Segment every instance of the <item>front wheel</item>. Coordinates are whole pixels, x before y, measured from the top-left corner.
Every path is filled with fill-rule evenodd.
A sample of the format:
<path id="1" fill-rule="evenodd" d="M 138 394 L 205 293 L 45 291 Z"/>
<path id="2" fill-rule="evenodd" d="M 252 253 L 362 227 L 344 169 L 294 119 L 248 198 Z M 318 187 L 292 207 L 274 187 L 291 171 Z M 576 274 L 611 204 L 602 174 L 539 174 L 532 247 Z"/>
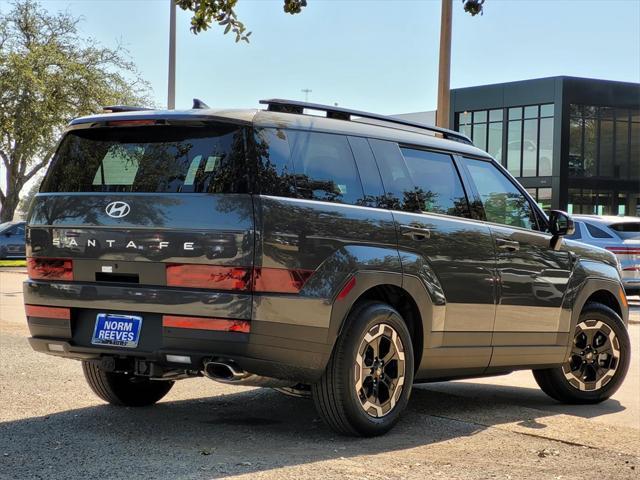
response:
<path id="1" fill-rule="evenodd" d="M 589 303 L 584 308 L 579 318 L 573 338 L 569 360 L 561 367 L 533 371 L 535 380 L 544 392 L 558 401 L 574 404 L 589 404 L 601 402 L 611 397 L 618 390 L 626 375 L 630 361 L 630 340 L 627 330 L 619 316 L 607 306 L 597 303 Z"/>
<path id="2" fill-rule="evenodd" d="M 398 312 L 389 305 L 376 302 L 368 302 L 355 308 L 346 321 L 346 327 L 338 339 L 330 361 L 320 381 L 312 386 L 312 394 L 317 410 L 328 425 L 337 432 L 348 435 L 376 436 L 385 433 L 397 422 L 409 399 L 413 381 L 414 362 L 411 338 L 406 324 Z"/>
<path id="3" fill-rule="evenodd" d="M 123 373 L 107 372 L 101 369 L 95 363 L 84 361 L 82 363 L 85 379 L 94 393 L 103 400 L 113 405 L 138 407 L 147 406 L 154 404 L 164 397 L 170 390 L 174 383 L 173 381 L 159 380 L 151 380 L 145 377 L 141 377 Z"/>

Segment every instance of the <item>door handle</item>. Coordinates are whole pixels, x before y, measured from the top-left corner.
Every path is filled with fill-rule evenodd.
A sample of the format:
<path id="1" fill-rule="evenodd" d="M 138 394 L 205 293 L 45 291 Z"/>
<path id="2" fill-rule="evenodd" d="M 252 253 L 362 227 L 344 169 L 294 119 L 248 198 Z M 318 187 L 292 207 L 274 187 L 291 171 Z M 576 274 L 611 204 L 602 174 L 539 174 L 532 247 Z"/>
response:
<path id="1" fill-rule="evenodd" d="M 400 227 L 402 231 L 402 235 L 410 238 L 416 241 L 424 241 L 430 238 L 431 230 L 419 224 L 415 224 L 405 225 L 403 223 Z"/>
<path id="2" fill-rule="evenodd" d="M 515 241 L 513 241 L 501 238 L 496 238 L 496 244 L 499 249 L 513 252 L 514 251 L 518 251 L 520 247 L 520 246 L 519 242 Z"/>

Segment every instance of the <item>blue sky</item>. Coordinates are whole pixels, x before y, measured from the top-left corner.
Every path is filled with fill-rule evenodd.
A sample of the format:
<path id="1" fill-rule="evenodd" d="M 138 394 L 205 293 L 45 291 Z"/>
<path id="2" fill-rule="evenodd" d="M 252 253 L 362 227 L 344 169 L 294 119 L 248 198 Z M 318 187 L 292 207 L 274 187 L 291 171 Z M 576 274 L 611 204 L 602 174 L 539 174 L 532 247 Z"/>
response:
<path id="1" fill-rule="evenodd" d="M 194 96 L 216 107 L 254 107 L 260 98 L 277 97 L 304 99 L 303 88 L 313 89 L 309 100 L 390 114 L 434 109 L 436 99 L 440 7 L 440 0 L 386 1 L 344 0 L 308 0 L 309 5 L 300 15 L 290 16 L 282 11 L 282 0 L 239 0 L 237 13 L 252 32 L 251 44 L 236 44 L 231 35 L 224 36 L 218 27 L 194 36 L 189 30 L 189 14 L 178 9 L 177 90 L 177 108 L 189 107 Z M 605 1 L 585 0 L 486 0 L 484 16 L 471 17 L 463 12 L 461 0 L 454 0 L 452 63 L 452 88 L 555 75 L 569 75 L 640 82 L 640 0 Z M 42 4 L 51 11 L 66 10 L 84 19 L 80 26 L 81 32 L 108 46 L 124 43 L 145 78 L 151 82 L 157 105 L 166 104 L 169 0 L 43 0 Z M 2 10 L 8 7 L 7 0 L 0 0 Z"/>

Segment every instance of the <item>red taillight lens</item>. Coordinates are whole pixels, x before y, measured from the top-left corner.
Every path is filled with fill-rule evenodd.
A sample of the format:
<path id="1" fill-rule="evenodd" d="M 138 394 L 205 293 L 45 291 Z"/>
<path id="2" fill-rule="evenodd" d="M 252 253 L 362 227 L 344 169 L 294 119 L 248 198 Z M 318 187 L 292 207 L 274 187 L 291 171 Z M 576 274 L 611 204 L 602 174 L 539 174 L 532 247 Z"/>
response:
<path id="1" fill-rule="evenodd" d="M 190 329 L 218 331 L 248 333 L 250 332 L 250 322 L 245 320 L 228 319 L 220 318 L 192 317 L 168 315 L 164 315 L 162 323 L 164 327 Z"/>
<path id="2" fill-rule="evenodd" d="M 166 269 L 167 281 L 167 286 L 173 286 L 227 290 L 249 291 L 251 287 L 251 268 L 227 267 L 203 265 L 168 265 Z"/>
<path id="3" fill-rule="evenodd" d="M 25 305 L 25 312 L 28 317 L 37 317 L 42 318 L 57 319 L 70 320 L 70 308 L 54 307 L 35 305 Z"/>
<path id="4" fill-rule="evenodd" d="M 71 259 L 34 258 L 27 258 L 27 268 L 29 279 L 54 280 L 63 280 L 68 281 L 73 280 L 73 263 Z"/>
<path id="5" fill-rule="evenodd" d="M 298 293 L 302 288 L 307 280 L 314 273 L 311 270 L 267 268 L 254 268 L 254 291 L 259 292 L 284 293 Z"/>
<path id="6" fill-rule="evenodd" d="M 202 288 L 245 292 L 298 293 L 313 272 L 313 270 L 266 268 L 232 267 L 186 264 L 175 264 L 166 266 L 167 286 Z"/>
<path id="7" fill-rule="evenodd" d="M 606 250 L 610 251 L 615 254 L 620 255 L 640 255 L 640 248 L 626 247 L 606 247 L 605 246 Z"/>

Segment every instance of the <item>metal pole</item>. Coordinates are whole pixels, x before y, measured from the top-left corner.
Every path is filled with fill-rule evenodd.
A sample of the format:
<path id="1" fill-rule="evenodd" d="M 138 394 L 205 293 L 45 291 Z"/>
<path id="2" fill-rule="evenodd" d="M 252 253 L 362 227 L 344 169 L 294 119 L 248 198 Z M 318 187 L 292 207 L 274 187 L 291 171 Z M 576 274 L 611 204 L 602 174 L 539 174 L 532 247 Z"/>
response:
<path id="1" fill-rule="evenodd" d="M 442 0 L 439 63 L 438 90 L 438 95 L 436 117 L 436 125 L 439 127 L 449 128 L 450 106 L 450 76 L 451 54 L 452 9 L 452 0 Z"/>
<path id="2" fill-rule="evenodd" d="M 305 93 L 305 102 L 309 103 L 308 102 L 308 99 L 309 93 L 313 92 L 312 91 L 311 89 L 301 89 L 302 92 Z"/>
<path id="3" fill-rule="evenodd" d="M 169 0 L 170 4 L 170 15 L 169 38 L 169 53 L 168 76 L 168 95 L 167 108 L 171 110 L 175 108 L 175 80 L 176 58 L 176 4 L 173 0 Z"/>

